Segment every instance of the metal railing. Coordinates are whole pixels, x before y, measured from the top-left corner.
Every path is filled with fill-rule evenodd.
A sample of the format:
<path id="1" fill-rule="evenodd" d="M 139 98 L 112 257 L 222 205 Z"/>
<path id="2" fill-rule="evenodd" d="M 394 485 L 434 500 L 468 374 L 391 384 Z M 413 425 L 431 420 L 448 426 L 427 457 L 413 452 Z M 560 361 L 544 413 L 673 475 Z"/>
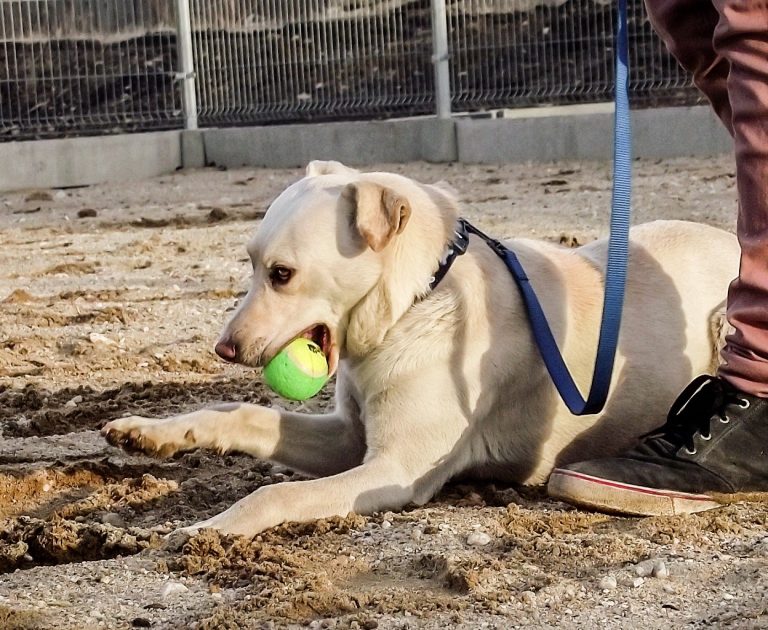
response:
<path id="1" fill-rule="evenodd" d="M 218 125 L 369 118 L 472 111 L 538 105 L 597 101 L 611 98 L 613 86 L 613 3 L 586 0 L 281 0 L 0 0 L 0 140 L 60 135 Z M 652 33 L 639 0 L 630 0 L 631 90 L 634 104 L 689 103 L 699 99 L 688 79 Z"/>

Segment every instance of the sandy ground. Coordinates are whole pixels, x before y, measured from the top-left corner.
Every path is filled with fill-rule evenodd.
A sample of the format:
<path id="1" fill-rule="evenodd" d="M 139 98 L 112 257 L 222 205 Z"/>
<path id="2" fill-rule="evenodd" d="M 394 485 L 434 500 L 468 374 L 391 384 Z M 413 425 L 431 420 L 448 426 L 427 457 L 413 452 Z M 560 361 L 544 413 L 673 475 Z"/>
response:
<path id="1" fill-rule="evenodd" d="M 206 532 L 182 545 L 163 545 L 165 533 L 211 515 L 260 486 L 299 478 L 294 472 L 243 456 L 196 452 L 166 461 L 124 454 L 103 442 L 96 431 L 106 420 L 126 414 L 167 415 L 219 400 L 271 401 L 256 372 L 221 363 L 211 351 L 217 332 L 249 277 L 244 245 L 269 201 L 301 171 L 209 170 L 178 173 L 151 181 L 56 191 L 28 191 L 0 197 L 0 603 L 0 628 L 197 628 L 348 627 L 374 628 L 649 627 L 768 627 L 768 511 L 764 503 L 741 503 L 691 517 L 632 519 L 586 513 L 547 499 L 541 489 L 486 485 L 450 485 L 428 505 L 385 513 L 278 527 L 250 541 L 226 538 Z M 427 181 L 448 180 L 467 202 L 465 214 L 496 236 L 534 236 L 574 245 L 606 233 L 610 193 L 609 164 L 561 163 L 552 165 L 474 166 L 413 164 L 384 167 Z M 725 159 L 637 162 L 635 185 L 636 223 L 659 217 L 687 218 L 733 229 L 735 218 L 733 166 Z M 325 409 L 332 395 L 332 386 L 304 408 Z"/>

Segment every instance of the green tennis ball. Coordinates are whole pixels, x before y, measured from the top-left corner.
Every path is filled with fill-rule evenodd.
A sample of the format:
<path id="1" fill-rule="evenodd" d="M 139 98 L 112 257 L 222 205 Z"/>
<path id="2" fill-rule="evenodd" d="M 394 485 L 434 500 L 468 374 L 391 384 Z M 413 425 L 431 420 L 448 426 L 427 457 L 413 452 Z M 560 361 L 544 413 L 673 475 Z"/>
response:
<path id="1" fill-rule="evenodd" d="M 328 380 L 328 366 L 326 358 L 321 348 L 311 340 L 303 337 L 295 339 L 279 352 L 266 366 L 263 373 L 265 382 L 271 389 L 284 398 L 300 401 L 306 400 L 316 395 L 322 388 Z"/>

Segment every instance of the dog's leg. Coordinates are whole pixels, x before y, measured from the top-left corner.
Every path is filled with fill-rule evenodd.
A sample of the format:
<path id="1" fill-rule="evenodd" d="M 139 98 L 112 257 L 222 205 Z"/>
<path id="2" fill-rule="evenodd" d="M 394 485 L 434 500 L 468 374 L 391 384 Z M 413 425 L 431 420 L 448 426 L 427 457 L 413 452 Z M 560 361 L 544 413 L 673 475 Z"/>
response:
<path id="1" fill-rule="evenodd" d="M 429 377 L 400 389 L 393 388 L 370 402 L 366 412 L 366 440 L 368 448 L 363 463 L 347 471 L 320 479 L 283 483 L 262 487 L 217 516 L 192 526 L 187 532 L 209 526 L 229 533 L 253 536 L 266 529 L 287 521 L 304 521 L 333 516 L 344 516 L 351 512 L 363 514 L 389 509 L 400 509 L 409 502 L 424 503 L 449 478 L 467 466 L 467 462 L 473 459 L 469 442 L 473 434 L 455 403 L 447 394 L 437 399 L 427 396 L 417 397 L 416 393 L 450 391 L 445 388 L 429 387 Z"/>
<path id="2" fill-rule="evenodd" d="M 347 470 L 361 463 L 365 453 L 364 429 L 357 423 L 347 420 L 336 414 L 320 415 L 303 414 L 249 404 L 232 403 L 217 406 L 165 419 L 153 419 L 134 416 L 111 421 L 103 427 L 102 433 L 111 444 L 128 449 L 165 457 L 181 451 L 204 448 L 225 452 L 235 450 L 280 463 L 313 476 L 325 476 Z"/>
<path id="3" fill-rule="evenodd" d="M 387 509 L 397 509 L 414 499 L 415 478 L 396 461 L 383 457 L 377 457 L 351 470 L 329 477 L 307 481 L 289 482 L 266 486 L 245 497 L 220 514 L 182 530 L 190 534 L 202 528 L 214 528 L 226 533 L 253 536 L 264 530 L 284 522 L 293 521 L 305 521 L 334 516 L 344 516 L 351 512 L 364 514 Z"/>

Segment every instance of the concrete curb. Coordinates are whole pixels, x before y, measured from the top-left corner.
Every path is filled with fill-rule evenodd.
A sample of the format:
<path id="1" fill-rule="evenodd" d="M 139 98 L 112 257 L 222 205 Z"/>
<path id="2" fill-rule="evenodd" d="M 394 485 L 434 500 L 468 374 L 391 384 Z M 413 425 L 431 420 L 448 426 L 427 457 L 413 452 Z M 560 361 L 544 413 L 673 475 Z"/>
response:
<path id="1" fill-rule="evenodd" d="M 8 190 L 78 186 L 112 181 L 141 180 L 172 172 L 182 166 L 180 131 L 159 132 L 51 140 L 0 143 L 0 190 Z"/>
<path id="2" fill-rule="evenodd" d="M 202 130 L 207 164 L 231 167 L 254 166 L 277 168 L 290 168 L 303 166 L 313 159 L 333 159 L 352 165 L 362 165 L 380 162 L 395 162 L 426 161 L 437 162 L 456 161 L 457 155 L 454 121 L 425 118 L 399 120 L 308 124 Z"/>
<path id="3" fill-rule="evenodd" d="M 613 149 L 613 107 L 610 103 L 596 105 L 552 108 L 543 116 L 540 110 L 518 110 L 500 119 L 477 120 L 467 119 L 457 121 L 458 161 L 462 163 L 497 163 L 521 161 L 590 160 L 611 160 Z M 633 155 L 642 158 L 660 158 L 716 155 L 733 151 L 731 138 L 709 108 L 701 106 L 639 110 L 632 111 Z"/>

